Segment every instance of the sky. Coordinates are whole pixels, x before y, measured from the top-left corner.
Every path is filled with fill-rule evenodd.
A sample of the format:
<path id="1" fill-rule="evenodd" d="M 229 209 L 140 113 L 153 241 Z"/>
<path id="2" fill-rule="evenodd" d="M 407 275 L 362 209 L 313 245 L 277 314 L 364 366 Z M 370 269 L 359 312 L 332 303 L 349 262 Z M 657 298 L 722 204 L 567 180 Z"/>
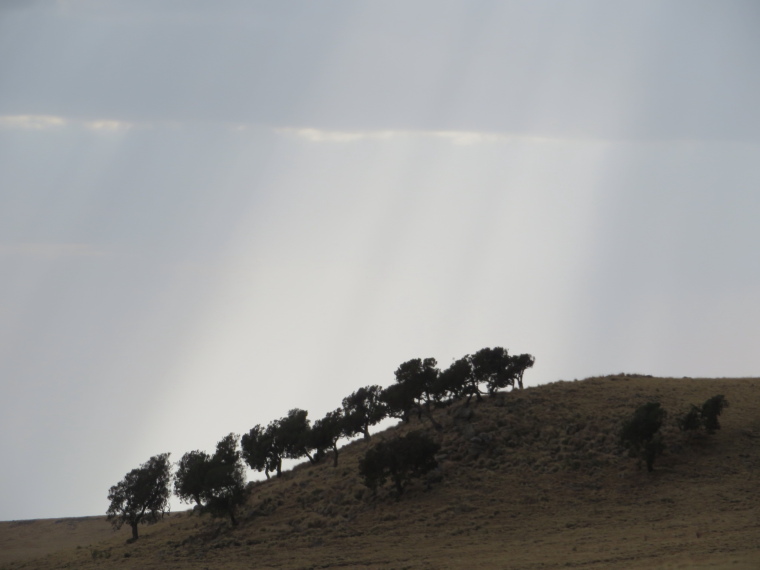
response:
<path id="1" fill-rule="evenodd" d="M 174 462 L 191 449 L 213 450 L 217 441 L 303 407 L 315 421 L 361 385 L 391 385 L 399 363 L 434 356 L 442 367 L 483 347 L 499 346 L 537 358 L 525 377 L 527 386 L 621 372 L 681 377 L 739 377 L 760 375 L 760 223 L 760 4 L 752 0 L 642 0 L 634 3 L 599 0 L 339 0 L 282 2 L 253 0 L 3 0 L 0 4 L 0 473 L 0 521 L 105 514 L 108 488 L 152 455 L 169 451 Z"/>

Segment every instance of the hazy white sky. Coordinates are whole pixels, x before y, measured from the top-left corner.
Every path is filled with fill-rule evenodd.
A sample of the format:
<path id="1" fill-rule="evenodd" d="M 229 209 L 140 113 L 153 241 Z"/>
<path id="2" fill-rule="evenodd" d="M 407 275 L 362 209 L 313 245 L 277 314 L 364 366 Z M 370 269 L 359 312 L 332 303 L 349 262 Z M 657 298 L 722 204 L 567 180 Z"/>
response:
<path id="1" fill-rule="evenodd" d="M 0 520 L 104 514 L 108 488 L 153 454 L 207 449 L 231 431 L 241 433 L 301 406 L 316 420 L 359 386 L 391 383 L 396 366 L 409 358 L 436 356 L 441 366 L 487 345 L 535 355 L 527 385 L 624 371 L 676 376 L 757 376 L 760 311 L 760 64 L 760 5 L 754 1 L 654 0 L 622 3 L 607 0 L 455 1 L 440 0 L 287 2 L 238 0 L 5 0 L 0 3 L 0 451 Z"/>

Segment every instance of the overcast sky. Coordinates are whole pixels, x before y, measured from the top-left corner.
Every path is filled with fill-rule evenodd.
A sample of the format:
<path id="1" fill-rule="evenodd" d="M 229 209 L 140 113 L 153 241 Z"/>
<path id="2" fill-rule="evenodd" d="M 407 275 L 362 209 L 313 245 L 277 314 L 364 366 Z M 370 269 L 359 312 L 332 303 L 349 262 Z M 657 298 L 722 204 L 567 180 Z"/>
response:
<path id="1" fill-rule="evenodd" d="M 393 383 L 396 366 L 410 358 L 435 356 L 441 365 L 490 345 L 537 357 L 526 385 L 621 372 L 674 376 L 757 376 L 760 369 L 760 104 L 760 5 L 755 1 L 646 0 L 402 1 L 1 0 L 0 5 L 0 474 L 0 520 L 104 514 L 108 488 L 153 454 L 211 450 L 227 432 L 242 433 L 300 406 L 316 420 L 361 385 Z"/>

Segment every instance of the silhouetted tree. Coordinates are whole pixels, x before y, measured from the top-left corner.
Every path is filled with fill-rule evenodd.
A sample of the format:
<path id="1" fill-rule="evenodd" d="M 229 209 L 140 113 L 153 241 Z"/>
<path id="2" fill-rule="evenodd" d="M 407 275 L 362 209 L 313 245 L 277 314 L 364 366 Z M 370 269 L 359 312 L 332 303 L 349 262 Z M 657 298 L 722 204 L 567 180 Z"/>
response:
<path id="1" fill-rule="evenodd" d="M 395 486 L 398 496 L 404 492 L 405 485 L 413 478 L 419 478 L 437 467 L 435 455 L 441 447 L 425 434 L 420 432 L 411 432 L 405 436 L 396 438 L 379 443 L 369 450 L 359 464 L 360 473 L 366 486 L 375 493 L 378 486 L 383 485 L 389 477 Z"/>
<path id="2" fill-rule="evenodd" d="M 380 398 L 382 389 L 378 384 L 360 388 L 342 400 L 345 420 L 345 434 L 350 437 L 362 433 L 365 439 L 370 440 L 369 427 L 378 423 L 388 416 L 385 406 Z"/>
<path id="3" fill-rule="evenodd" d="M 178 463 L 178 468 L 174 478 L 174 491 L 178 498 L 184 502 L 189 503 L 193 500 L 200 507 L 202 507 L 202 495 L 207 474 L 210 467 L 211 457 L 206 453 L 202 451 L 192 451 L 184 454 Z"/>
<path id="4" fill-rule="evenodd" d="M 305 410 L 295 408 L 289 411 L 287 416 L 276 421 L 275 428 L 274 439 L 282 450 L 282 455 L 287 458 L 296 459 L 306 456 L 312 464 L 316 462 L 310 453 L 310 449 L 315 449 L 311 447 L 310 434 L 310 423 L 307 417 L 309 413 Z"/>
<path id="5" fill-rule="evenodd" d="M 415 407 L 415 400 L 414 395 L 405 384 L 394 383 L 382 390 L 380 394 L 380 399 L 385 407 L 387 416 L 401 419 L 405 422 L 409 421 L 411 412 Z"/>
<path id="6" fill-rule="evenodd" d="M 264 472 L 268 480 L 271 472 L 276 472 L 277 476 L 281 476 L 281 469 L 284 450 L 277 436 L 279 421 L 272 421 L 266 428 L 260 425 L 254 426 L 248 433 L 242 436 L 241 441 L 242 455 L 245 461 L 252 469 Z"/>
<path id="7" fill-rule="evenodd" d="M 337 468 L 339 455 L 337 443 L 345 434 L 345 419 L 342 407 L 327 413 L 325 417 L 314 422 L 309 433 L 310 447 L 316 450 L 315 459 L 319 461 L 327 449 L 333 449 L 333 465 Z"/>
<path id="8" fill-rule="evenodd" d="M 139 467 L 130 471 L 123 480 L 110 488 L 108 496 L 110 503 L 107 513 L 107 519 L 117 529 L 126 523 L 132 528 L 132 541 L 138 540 L 138 525 L 155 523 L 162 518 L 165 513 L 169 511 L 169 506 L 171 475 L 171 465 L 169 461 L 169 452 L 152 457 Z"/>
<path id="9" fill-rule="evenodd" d="M 458 399 L 462 397 L 467 393 L 467 389 L 473 380 L 472 364 L 466 355 L 452 363 L 448 368 L 441 372 L 436 382 L 438 386 L 436 390 L 438 393 L 450 395 L 453 399 Z"/>
<path id="10" fill-rule="evenodd" d="M 523 390 L 523 379 L 524 373 L 528 368 L 532 368 L 535 362 L 535 358 L 529 354 L 522 354 L 512 357 L 511 372 L 514 376 L 520 390 Z"/>
<path id="11" fill-rule="evenodd" d="M 484 383 L 490 395 L 501 389 L 508 387 L 514 387 L 516 383 L 522 390 L 523 384 L 523 375 L 526 369 L 533 366 L 534 358 L 528 354 L 510 356 L 507 350 L 501 347 L 482 349 L 470 357 L 475 380 L 478 384 Z M 479 398 L 480 392 L 478 388 L 476 393 Z"/>
<path id="12" fill-rule="evenodd" d="M 427 358 L 423 360 L 418 358 L 410 360 L 400 365 L 395 372 L 396 385 L 401 387 L 388 394 L 388 388 L 384 392 L 386 401 L 390 400 L 394 405 L 396 414 L 401 413 L 403 417 L 407 417 L 413 408 L 417 409 L 418 418 L 422 418 L 423 412 L 437 429 L 442 429 L 432 414 L 432 405 L 442 399 L 444 392 L 439 390 L 440 386 L 437 382 L 440 371 L 434 358 Z"/>
<path id="13" fill-rule="evenodd" d="M 215 454 L 211 457 L 205 479 L 203 491 L 201 497 L 204 502 L 204 510 L 210 512 L 213 517 L 229 516 L 233 526 L 237 526 L 236 511 L 246 500 L 245 471 L 238 448 L 238 436 L 231 433 L 218 442 Z"/>
<path id="14" fill-rule="evenodd" d="M 665 447 L 659 431 L 666 416 L 665 410 L 661 408 L 659 403 L 651 402 L 638 407 L 632 417 L 623 424 L 620 436 L 622 444 L 629 449 L 632 454 L 646 461 L 647 468 L 649 472 L 653 471 L 654 460 L 662 453 Z"/>

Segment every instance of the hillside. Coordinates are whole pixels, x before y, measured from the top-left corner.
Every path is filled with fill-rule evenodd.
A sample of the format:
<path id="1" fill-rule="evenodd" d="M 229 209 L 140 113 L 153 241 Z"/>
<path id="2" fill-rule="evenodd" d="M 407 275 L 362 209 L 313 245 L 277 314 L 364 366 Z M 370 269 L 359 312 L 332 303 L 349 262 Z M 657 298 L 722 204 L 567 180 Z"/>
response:
<path id="1" fill-rule="evenodd" d="M 276 480 L 253 483 L 251 497 L 238 528 L 232 529 L 226 521 L 186 512 L 173 514 L 155 526 L 141 527 L 140 541 L 126 545 L 129 529 L 113 533 L 103 517 L 0 523 L 0 568 L 162 568 L 433 568 L 759 568 L 760 560 L 760 379 L 664 379 L 620 374 L 574 382 L 560 382 L 499 395 L 470 406 L 472 417 L 458 405 L 437 411 L 437 419 L 445 426 L 442 435 L 416 421 L 375 434 L 372 442 L 414 429 L 426 429 L 441 441 L 441 477 L 428 491 L 421 481 L 397 501 L 388 486 L 373 497 L 360 482 L 356 464 L 369 445 L 360 440 L 343 447 L 337 469 L 329 460 L 315 466 L 303 464 Z M 619 448 L 618 435 L 621 424 L 639 404 L 658 400 L 670 415 L 664 432 L 667 449 L 649 474 Z M 686 438 L 675 426 L 675 416 L 716 394 L 724 394 L 730 404 L 721 417 L 722 429 L 712 436 Z"/>

